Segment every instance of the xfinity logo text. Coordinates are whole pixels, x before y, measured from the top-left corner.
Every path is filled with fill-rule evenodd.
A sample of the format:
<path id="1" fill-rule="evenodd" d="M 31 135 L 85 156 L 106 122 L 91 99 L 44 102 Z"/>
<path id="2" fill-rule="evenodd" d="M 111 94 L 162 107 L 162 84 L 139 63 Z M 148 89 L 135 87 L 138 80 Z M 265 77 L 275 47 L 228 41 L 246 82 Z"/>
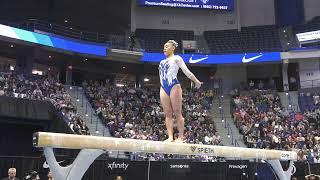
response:
<path id="1" fill-rule="evenodd" d="M 243 169 L 247 169 L 247 165 L 229 165 L 229 169 L 241 169 L 242 170 Z"/>
<path id="2" fill-rule="evenodd" d="M 127 169 L 129 165 L 130 164 L 123 163 L 125 162 L 121 163 L 111 162 L 113 163 L 108 163 L 108 169 L 112 169 L 110 170 L 117 169 L 122 169 L 127 170 Z"/>

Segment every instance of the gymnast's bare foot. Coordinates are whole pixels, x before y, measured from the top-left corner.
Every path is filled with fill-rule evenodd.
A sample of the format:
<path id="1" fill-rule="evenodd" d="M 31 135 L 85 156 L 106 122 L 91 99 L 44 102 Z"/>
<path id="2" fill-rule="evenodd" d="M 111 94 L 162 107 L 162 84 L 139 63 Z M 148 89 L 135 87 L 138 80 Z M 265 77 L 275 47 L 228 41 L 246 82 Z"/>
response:
<path id="1" fill-rule="evenodd" d="M 173 141 L 176 143 L 184 143 L 184 140 L 182 138 L 178 138 Z"/>
<path id="2" fill-rule="evenodd" d="M 173 142 L 175 141 L 171 138 L 169 138 L 164 141 L 165 142 Z"/>

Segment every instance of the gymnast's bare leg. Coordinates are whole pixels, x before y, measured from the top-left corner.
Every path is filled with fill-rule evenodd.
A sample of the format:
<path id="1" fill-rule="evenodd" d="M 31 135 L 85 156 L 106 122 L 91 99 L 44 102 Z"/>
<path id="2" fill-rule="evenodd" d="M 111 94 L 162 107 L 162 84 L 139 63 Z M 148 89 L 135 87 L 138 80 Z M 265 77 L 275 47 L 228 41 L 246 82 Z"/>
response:
<path id="1" fill-rule="evenodd" d="M 160 88 L 160 98 L 161 104 L 163 108 L 165 115 L 165 122 L 167 130 L 168 138 L 166 141 L 169 142 L 173 142 L 174 138 L 173 137 L 173 112 L 171 103 L 171 99 L 170 98 L 162 88 Z"/>

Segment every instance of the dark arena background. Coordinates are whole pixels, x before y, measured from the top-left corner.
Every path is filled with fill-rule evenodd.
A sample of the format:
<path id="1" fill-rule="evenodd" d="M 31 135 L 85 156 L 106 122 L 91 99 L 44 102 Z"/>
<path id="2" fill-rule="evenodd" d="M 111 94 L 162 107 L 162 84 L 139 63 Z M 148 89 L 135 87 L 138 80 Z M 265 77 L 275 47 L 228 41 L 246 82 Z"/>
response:
<path id="1" fill-rule="evenodd" d="M 289 180 L 320 179 L 320 0 L 121 0 L 117 1 L 97 0 L 90 1 L 78 0 L 52 0 L 38 1 L 0 0 L 0 179 L 9 180 L 25 179 L 74 180 L 247 180 Z M 185 70 L 179 72 L 177 78 L 182 89 L 182 115 L 184 119 L 183 143 L 177 141 L 181 119 L 178 114 L 175 90 L 171 89 L 171 95 L 160 93 L 160 88 L 164 88 L 164 74 L 173 69 L 161 65 L 183 68 L 176 58 L 170 66 L 163 46 L 170 40 L 176 41 L 178 46 L 169 45 L 194 75 L 186 76 Z M 169 98 L 172 117 L 175 142 L 164 141 L 169 138 L 165 120 L 170 111 L 164 112 L 163 103 Z M 191 77 L 196 77 L 202 83 L 200 88 L 195 88 L 200 84 Z"/>

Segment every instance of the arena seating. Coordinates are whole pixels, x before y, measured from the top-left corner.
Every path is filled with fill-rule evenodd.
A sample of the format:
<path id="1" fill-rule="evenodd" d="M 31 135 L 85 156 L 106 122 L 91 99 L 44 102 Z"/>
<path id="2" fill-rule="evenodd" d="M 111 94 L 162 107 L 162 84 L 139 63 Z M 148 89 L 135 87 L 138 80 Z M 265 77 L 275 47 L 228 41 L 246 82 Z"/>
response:
<path id="1" fill-rule="evenodd" d="M 242 27 L 240 32 L 235 29 L 231 30 L 213 31 L 208 31 L 204 32 L 205 39 L 206 39 L 211 52 L 216 54 L 229 53 L 257 52 L 272 51 L 281 51 L 281 46 L 280 42 L 277 28 L 274 26 L 256 26 L 252 27 Z"/>
<path id="2" fill-rule="evenodd" d="M 160 108 L 159 89 L 145 88 L 142 89 L 126 87 L 121 88 L 108 84 L 101 85 L 101 83 L 90 81 L 88 82 L 83 82 L 83 87 L 92 105 L 96 110 L 98 114 L 104 121 L 110 130 L 112 136 L 122 138 L 145 139 L 143 140 L 163 141 L 167 139 L 166 130 L 164 122 L 164 114 Z M 207 91 L 203 92 L 197 91 L 184 91 L 183 114 L 185 118 L 185 124 L 186 128 L 185 133 L 185 141 L 189 143 L 214 144 L 220 144 L 220 136 L 216 135 L 215 127 L 209 115 L 209 112 L 213 98 L 213 91 Z M 162 154 L 150 155 L 142 156 L 143 158 L 160 159 L 164 158 Z M 205 158 L 203 157 L 193 157 L 196 158 Z"/>
<path id="3" fill-rule="evenodd" d="M 187 31 L 169 30 L 165 30 L 145 29 L 138 29 L 135 31 L 135 35 L 139 41 L 143 49 L 148 52 L 162 52 L 164 43 L 171 39 L 176 40 L 180 45 L 177 49 L 177 53 L 181 53 L 181 46 L 182 40 L 194 40 L 194 32 L 192 31 Z"/>
<path id="4" fill-rule="evenodd" d="M 264 93 L 259 93 L 251 92 L 246 95 L 240 95 L 234 96 L 233 101 L 234 109 L 233 114 L 235 122 L 240 131 L 244 136 L 244 140 L 249 147 L 258 148 L 283 149 L 288 150 L 298 150 L 299 161 L 307 160 L 311 162 L 319 162 L 320 152 L 320 131 L 319 129 L 320 125 L 319 118 L 320 111 L 318 110 L 312 112 L 308 111 L 304 113 L 294 112 L 290 112 L 281 106 L 279 95 L 270 92 Z M 311 100 L 310 96 L 304 97 L 309 105 Z"/>
<path id="5" fill-rule="evenodd" d="M 110 128 L 111 134 L 116 137 L 153 140 L 158 141 L 162 141 L 166 139 L 164 120 L 164 114 L 160 107 L 159 92 L 159 88 L 153 89 L 146 88 L 142 89 L 125 87 L 121 88 L 106 84 L 102 86 L 98 83 L 90 82 L 88 83 L 84 81 L 83 86 L 93 106 L 104 120 L 106 125 Z M 215 129 L 214 125 L 210 119 L 209 112 L 213 96 L 212 91 L 202 92 L 184 91 L 184 113 L 187 129 L 185 133 L 186 141 L 190 143 L 201 143 L 218 144 L 219 140 L 213 141 L 204 137 L 214 137 Z"/>
<path id="6" fill-rule="evenodd" d="M 84 121 L 79 117 L 77 115 L 75 106 L 71 103 L 71 99 L 69 94 L 65 90 L 63 85 L 56 80 L 52 78 L 45 77 L 34 75 L 28 75 L 30 76 L 22 75 L 16 75 L 15 72 L 2 72 L 0 75 L 0 96 L 5 96 L 19 98 L 29 99 L 33 100 L 50 101 L 59 112 L 64 118 L 73 132 L 77 134 L 89 135 L 89 130 Z"/>

